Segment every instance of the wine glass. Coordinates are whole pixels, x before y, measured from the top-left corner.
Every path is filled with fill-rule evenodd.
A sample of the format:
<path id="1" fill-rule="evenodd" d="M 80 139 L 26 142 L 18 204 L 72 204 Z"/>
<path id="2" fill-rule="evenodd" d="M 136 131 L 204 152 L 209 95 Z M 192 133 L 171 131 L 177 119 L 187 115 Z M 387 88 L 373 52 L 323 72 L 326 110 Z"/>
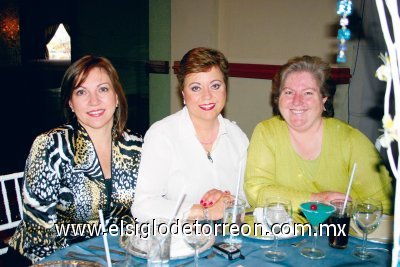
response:
<path id="1" fill-rule="evenodd" d="M 317 248 L 316 245 L 317 238 L 319 234 L 319 224 L 323 223 L 335 210 L 334 206 L 330 204 L 327 204 L 315 201 L 311 201 L 300 204 L 300 208 L 305 216 L 312 226 L 315 231 L 314 236 L 313 243 L 312 247 L 306 247 L 301 250 L 301 254 L 307 258 L 316 259 L 321 259 L 325 257 L 325 253 L 320 249 Z"/>
<path id="2" fill-rule="evenodd" d="M 199 254 L 198 250 L 208 242 L 210 238 L 212 233 L 210 224 L 206 215 L 204 212 L 200 214 L 193 214 L 190 210 L 184 213 L 183 219 L 183 223 L 185 231 L 183 233 L 184 238 L 185 242 L 195 250 L 194 259 L 194 266 L 199 266 L 198 263 Z"/>
<path id="3" fill-rule="evenodd" d="M 263 223 L 269 226 L 274 237 L 274 241 L 273 248 L 265 252 L 265 256 L 270 259 L 274 261 L 281 261 L 286 258 L 286 253 L 278 250 L 278 241 L 277 234 L 279 234 L 279 229 L 284 224 L 291 224 L 292 208 L 291 201 L 280 197 L 271 197 L 266 199 L 263 211 Z"/>
<path id="4" fill-rule="evenodd" d="M 370 198 L 363 200 L 356 203 L 353 212 L 353 218 L 357 226 L 363 233 L 363 240 L 362 247 L 357 247 L 353 252 L 353 254 L 363 260 L 365 260 L 373 258 L 374 254 L 366 249 L 367 235 L 372 232 L 377 228 L 380 223 L 382 215 L 382 205 L 381 201 Z"/>

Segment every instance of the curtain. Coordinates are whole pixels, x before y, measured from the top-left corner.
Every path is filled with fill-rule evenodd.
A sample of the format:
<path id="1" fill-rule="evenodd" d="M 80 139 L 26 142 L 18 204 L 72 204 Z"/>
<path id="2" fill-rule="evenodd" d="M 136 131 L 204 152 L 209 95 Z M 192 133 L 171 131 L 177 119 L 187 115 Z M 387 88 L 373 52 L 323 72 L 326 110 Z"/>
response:
<path id="1" fill-rule="evenodd" d="M 47 27 L 44 32 L 44 38 L 42 44 L 43 54 L 41 55 L 45 56 L 40 58 L 49 59 L 49 54 L 46 45 L 48 44 L 55 34 L 60 24 L 54 24 Z"/>
<path id="2" fill-rule="evenodd" d="M 69 24 L 67 24 L 63 23 L 64 27 L 66 30 L 69 36 L 71 37 L 71 30 Z"/>

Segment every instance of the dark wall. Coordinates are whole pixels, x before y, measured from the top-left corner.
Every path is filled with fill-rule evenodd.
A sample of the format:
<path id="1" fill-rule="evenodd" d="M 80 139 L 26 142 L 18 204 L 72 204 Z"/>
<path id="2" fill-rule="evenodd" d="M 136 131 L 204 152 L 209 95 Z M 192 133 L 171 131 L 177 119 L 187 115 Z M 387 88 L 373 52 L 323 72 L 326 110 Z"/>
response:
<path id="1" fill-rule="evenodd" d="M 74 0 L 69 1 L 65 0 L 60 1 L 40 0 L 35 1 L 27 0 L 20 0 L 20 6 L 19 10 L 20 16 L 20 24 L 21 46 L 22 50 L 21 53 L 23 62 L 27 62 L 31 60 L 41 59 L 45 59 L 44 48 L 40 40 L 44 38 L 44 32 L 47 27 L 51 25 L 56 25 L 62 23 L 67 24 L 71 24 L 75 14 L 74 8 L 76 1 Z"/>
<path id="2" fill-rule="evenodd" d="M 0 64 L 0 83 L 3 87 L 0 108 L 2 122 L 0 144 L 0 174 L 14 172 L 23 170 L 30 147 L 34 139 L 38 134 L 64 123 L 62 111 L 59 99 L 59 88 L 64 73 L 70 62 L 56 62 L 36 61 L 44 58 L 43 47 L 38 44 L 37 38 L 47 26 L 60 23 L 68 24 L 70 28 L 73 60 L 87 54 L 93 54 L 105 56 L 113 62 L 120 76 L 121 82 L 126 92 L 129 105 L 128 129 L 143 135 L 149 126 L 148 101 L 148 75 L 145 71 L 145 63 L 148 59 L 148 0 L 122 1 L 88 0 L 84 1 L 68 0 L 57 1 L 43 0 L 19 0 L 20 31 L 22 63 L 17 66 L 9 66 Z"/>
<path id="3" fill-rule="evenodd" d="M 72 38 L 72 55 L 74 59 L 78 58 L 88 53 L 105 56 L 109 58 L 116 68 L 120 76 L 121 82 L 127 95 L 129 106 L 129 110 L 128 127 L 135 132 L 144 134 L 149 125 L 149 108 L 148 103 L 149 79 L 145 65 L 149 58 L 149 5 L 148 0 L 123 1 L 121 0 L 114 1 L 104 0 L 89 0 L 81 1 L 75 8 L 75 17 L 71 26 Z"/>
<path id="4" fill-rule="evenodd" d="M 60 64 L 48 66 L 42 63 L 28 65 L 9 67 L 0 67 L 0 83 L 2 87 L 2 93 L 0 109 L 1 119 L 2 122 L 0 144 L 1 151 L 0 156 L 0 174 L 15 172 L 23 170 L 28 153 L 35 136 L 60 124 L 64 121 L 60 111 L 58 87 L 62 76 L 67 66 L 64 64 Z"/>

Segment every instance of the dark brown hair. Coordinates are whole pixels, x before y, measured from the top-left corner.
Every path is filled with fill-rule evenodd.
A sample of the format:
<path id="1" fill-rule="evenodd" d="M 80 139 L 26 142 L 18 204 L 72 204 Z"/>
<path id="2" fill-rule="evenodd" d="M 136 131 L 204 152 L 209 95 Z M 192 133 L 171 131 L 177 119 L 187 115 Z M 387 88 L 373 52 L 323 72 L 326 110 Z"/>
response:
<path id="1" fill-rule="evenodd" d="M 287 63 L 283 65 L 274 77 L 272 82 L 271 103 L 273 110 L 273 115 L 281 115 L 279 109 L 279 98 L 281 94 L 283 88 L 282 87 L 286 80 L 289 74 L 296 72 L 308 72 L 313 75 L 319 86 L 320 94 L 321 92 L 322 97 L 328 97 L 324 105 L 325 109 L 322 114 L 323 117 L 333 117 L 334 113 L 333 102 L 333 97 L 336 89 L 333 83 L 330 79 L 331 68 L 328 63 L 324 62 L 321 58 L 306 55 L 299 57 L 295 57 L 289 60 Z"/>
<path id="2" fill-rule="evenodd" d="M 177 74 L 178 84 L 178 88 L 181 92 L 183 90 L 184 86 L 185 77 L 189 74 L 209 71 L 211 68 L 215 66 L 219 68 L 223 74 L 223 78 L 227 89 L 228 85 L 228 79 L 229 65 L 227 60 L 223 54 L 219 51 L 214 49 L 202 47 L 199 47 L 189 50 L 183 57 L 180 62 L 179 68 Z"/>
<path id="3" fill-rule="evenodd" d="M 128 106 L 125 94 L 119 79 L 118 73 L 117 72 L 109 60 L 103 57 L 88 55 L 81 58 L 75 62 L 69 67 L 64 75 L 61 86 L 61 99 L 64 111 L 64 113 L 68 123 L 76 122 L 76 117 L 69 106 L 69 102 L 72 96 L 73 91 L 83 83 L 87 78 L 91 70 L 95 68 L 100 68 L 105 71 L 108 75 L 118 99 L 118 107 L 114 114 L 114 128 L 116 132 L 117 138 L 120 138 L 125 128 L 128 116 Z"/>

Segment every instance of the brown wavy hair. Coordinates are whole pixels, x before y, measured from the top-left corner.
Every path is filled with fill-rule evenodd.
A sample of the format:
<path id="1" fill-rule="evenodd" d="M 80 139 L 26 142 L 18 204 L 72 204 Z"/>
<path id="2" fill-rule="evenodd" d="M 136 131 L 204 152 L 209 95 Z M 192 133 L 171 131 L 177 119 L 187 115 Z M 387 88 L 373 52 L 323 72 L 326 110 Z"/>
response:
<path id="1" fill-rule="evenodd" d="M 279 70 L 274 77 L 272 81 L 271 104 L 273 108 L 273 114 L 282 116 L 279 110 L 279 98 L 281 94 L 283 88 L 282 87 L 286 80 L 289 74 L 296 72 L 307 72 L 311 73 L 317 82 L 322 97 L 328 97 L 324 105 L 325 109 L 322 114 L 323 117 L 334 117 L 333 97 L 335 93 L 336 88 L 334 84 L 330 78 L 331 73 L 331 69 L 328 63 L 324 62 L 321 58 L 313 56 L 304 55 L 300 57 L 295 57 L 291 59 L 285 64 Z"/>
<path id="2" fill-rule="evenodd" d="M 219 51 L 214 49 L 202 47 L 198 47 L 190 50 L 184 55 L 180 62 L 177 74 L 178 84 L 178 90 L 183 91 L 185 78 L 189 74 L 209 71 L 213 67 L 215 66 L 219 68 L 223 74 L 223 78 L 227 89 L 228 87 L 228 79 L 229 65 L 227 60 L 225 56 Z"/>
<path id="3" fill-rule="evenodd" d="M 73 63 L 67 70 L 64 75 L 61 85 L 61 99 L 67 123 L 77 122 L 77 118 L 70 108 L 69 103 L 74 89 L 80 86 L 87 78 L 91 70 L 95 68 L 100 68 L 107 73 L 112 83 L 113 88 L 117 95 L 118 101 L 118 107 L 114 114 L 114 122 L 113 126 L 118 139 L 121 137 L 124 130 L 126 130 L 126 124 L 128 116 L 128 105 L 125 94 L 119 79 L 118 73 L 110 61 L 107 58 L 90 55 L 86 55 Z"/>

